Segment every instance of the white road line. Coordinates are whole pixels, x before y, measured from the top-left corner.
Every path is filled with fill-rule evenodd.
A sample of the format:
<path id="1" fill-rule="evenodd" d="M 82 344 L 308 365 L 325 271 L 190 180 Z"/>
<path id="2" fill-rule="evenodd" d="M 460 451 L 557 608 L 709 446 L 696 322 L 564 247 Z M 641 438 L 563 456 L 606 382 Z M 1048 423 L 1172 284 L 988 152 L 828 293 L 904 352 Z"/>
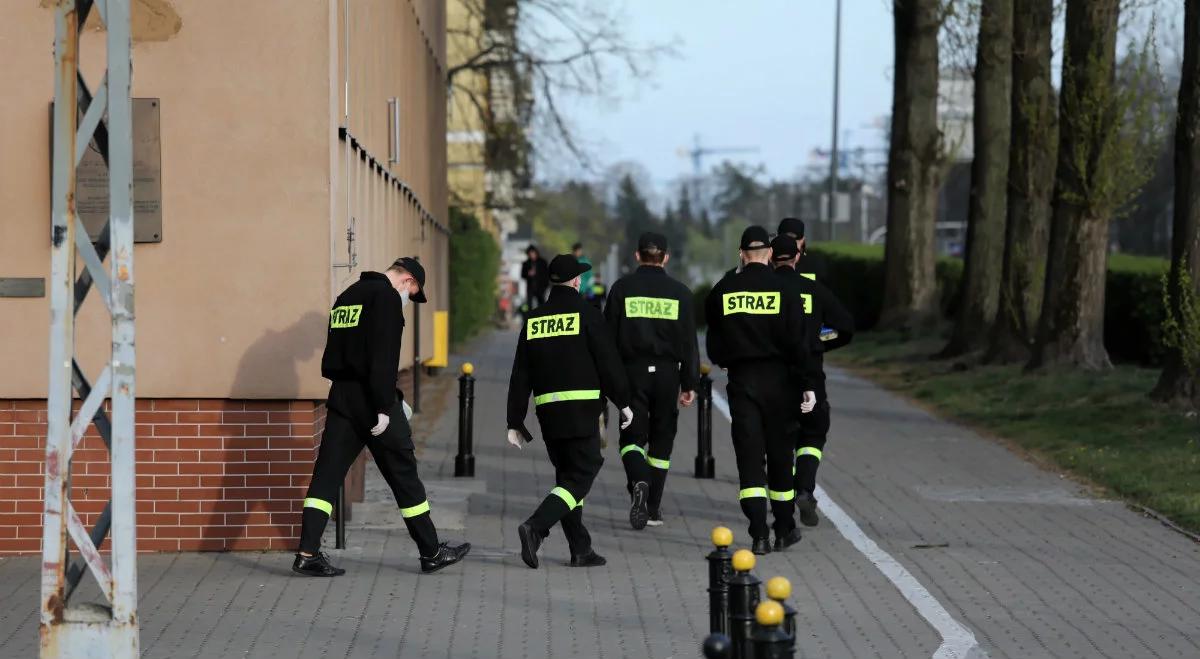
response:
<path id="1" fill-rule="evenodd" d="M 902 565 L 862 531 L 855 521 L 818 485 L 816 489 L 820 509 L 846 539 L 871 562 L 898 590 L 902 595 L 938 633 L 942 637 L 942 642 L 932 659 L 977 659 L 988 656 L 979 646 L 972 632 L 953 618 L 934 596 Z M 727 420 L 731 420 L 728 402 L 720 393 L 714 391 L 712 395 L 714 405 Z"/>

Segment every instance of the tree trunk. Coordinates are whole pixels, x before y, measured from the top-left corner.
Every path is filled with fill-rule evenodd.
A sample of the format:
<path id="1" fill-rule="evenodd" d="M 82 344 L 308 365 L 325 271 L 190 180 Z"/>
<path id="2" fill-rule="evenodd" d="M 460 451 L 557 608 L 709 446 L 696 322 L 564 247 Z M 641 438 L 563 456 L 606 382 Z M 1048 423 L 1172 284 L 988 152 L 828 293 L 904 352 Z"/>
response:
<path id="1" fill-rule="evenodd" d="M 895 62 L 891 135 L 888 168 L 888 212 L 885 254 L 885 285 L 880 327 L 912 329 L 920 328 L 936 320 L 938 295 L 935 271 L 934 225 L 940 173 L 941 142 L 937 119 L 939 0 L 894 0 L 893 5 L 894 16 Z"/>
<path id="2" fill-rule="evenodd" d="M 952 357 L 983 348 L 997 312 L 1004 251 L 1011 123 L 1013 20 L 1013 0 L 982 0 L 974 82 L 974 152 L 962 297 L 951 339 L 940 355 L 944 357 Z"/>
<path id="3" fill-rule="evenodd" d="M 1069 0 L 1067 6 L 1061 94 L 1059 106 L 1059 141 L 1049 258 L 1038 338 L 1029 367 L 1060 365 L 1095 370 L 1112 367 L 1103 343 L 1103 319 L 1110 215 L 1094 183 L 1103 178 L 1102 168 L 1114 166 L 1102 151 L 1113 127 L 1111 113 L 1116 38 L 1120 0 Z"/>
<path id="4" fill-rule="evenodd" d="M 1175 187 L 1171 267 L 1168 283 L 1172 306 L 1166 311 L 1183 324 L 1182 295 L 1183 273 L 1190 275 L 1194 298 L 1200 299 L 1200 70 L 1200 0 L 1186 0 L 1184 53 L 1178 102 L 1174 160 L 1175 174 Z M 1175 348 L 1168 352 L 1163 372 L 1151 395 L 1156 399 L 1200 407 L 1200 373 L 1187 367 L 1181 350 Z"/>
<path id="5" fill-rule="evenodd" d="M 1030 359 L 1042 305 L 1057 143 L 1056 98 L 1052 80 L 1052 27 L 1054 15 L 1054 0 L 1014 0 L 1011 112 L 1012 116 L 1007 193 L 1007 216 L 1001 285 L 995 323 L 992 329 L 987 361 L 999 363 L 1025 363 Z"/>

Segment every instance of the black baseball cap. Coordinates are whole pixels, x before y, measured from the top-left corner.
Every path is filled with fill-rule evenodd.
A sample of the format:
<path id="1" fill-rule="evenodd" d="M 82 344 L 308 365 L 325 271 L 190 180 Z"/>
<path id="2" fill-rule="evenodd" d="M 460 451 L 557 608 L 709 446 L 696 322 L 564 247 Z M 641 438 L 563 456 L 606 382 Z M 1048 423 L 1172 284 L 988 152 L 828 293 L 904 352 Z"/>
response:
<path id="1" fill-rule="evenodd" d="M 571 254 L 561 254 L 554 257 L 549 266 L 549 278 L 552 283 L 560 284 L 568 282 L 583 273 L 590 271 L 592 268 L 590 264 L 581 263 Z"/>
<path id="2" fill-rule="evenodd" d="M 764 249 L 770 247 L 770 238 L 767 231 L 764 227 L 757 225 L 751 225 L 744 230 L 741 236 L 739 248 L 743 250 L 751 250 Z"/>
<path id="3" fill-rule="evenodd" d="M 393 262 L 392 267 L 397 267 L 402 268 L 411 274 L 417 282 L 419 288 L 418 292 L 410 297 L 410 300 L 417 303 L 423 303 L 427 301 L 424 291 L 425 275 L 425 271 L 423 267 L 415 257 L 400 257 Z"/>
<path id="4" fill-rule="evenodd" d="M 787 261 L 797 256 L 799 252 L 797 248 L 795 239 L 785 235 L 780 235 L 771 241 L 771 247 L 773 251 L 772 261 Z"/>
<path id="5" fill-rule="evenodd" d="M 781 220 L 778 227 L 777 234 L 781 235 L 785 235 L 794 239 L 805 238 L 805 226 L 802 220 L 792 217 L 786 217 Z"/>
<path id="6" fill-rule="evenodd" d="M 637 245 L 638 252 L 668 251 L 668 242 L 666 237 L 660 233 L 652 232 L 643 232 L 639 238 Z"/>

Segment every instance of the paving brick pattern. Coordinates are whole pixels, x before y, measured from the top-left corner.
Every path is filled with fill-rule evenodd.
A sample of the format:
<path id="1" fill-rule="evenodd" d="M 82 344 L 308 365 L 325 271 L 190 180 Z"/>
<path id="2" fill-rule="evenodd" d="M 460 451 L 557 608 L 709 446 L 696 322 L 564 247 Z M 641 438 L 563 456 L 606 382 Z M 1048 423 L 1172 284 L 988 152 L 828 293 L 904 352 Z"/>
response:
<path id="1" fill-rule="evenodd" d="M 139 558 L 143 656 L 151 657 L 695 657 L 707 627 L 704 560 L 711 526 L 726 523 L 744 543 L 727 422 L 715 415 L 718 479 L 701 482 L 690 477 L 695 435 L 695 411 L 684 411 L 665 504 L 666 526 L 636 533 L 627 526 L 627 503 L 614 433 L 610 433 L 604 470 L 584 507 L 597 549 L 610 560 L 606 568 L 579 570 L 566 567 L 567 545 L 556 531 L 542 550 L 542 570 L 528 570 L 516 554 L 516 527 L 554 484 L 541 442 L 517 451 L 503 443 L 503 409 L 513 338 L 497 334 L 475 343 L 469 355 L 477 366 L 477 480 L 462 486 L 480 492 L 468 498 L 453 495 L 453 473 L 454 411 L 420 421 L 428 440 L 421 457 L 434 508 L 465 505 L 465 529 L 444 530 L 445 538 L 468 538 L 475 547 L 467 563 L 435 575 L 418 575 L 414 546 L 394 521 L 355 519 L 348 549 L 333 553 L 350 574 L 335 580 L 291 578 L 288 553 L 260 552 L 148 555 Z M 1117 503 L 1094 499 L 1072 482 L 1028 464 L 989 440 L 936 418 L 860 379 L 833 374 L 834 429 L 820 478 L 826 490 L 876 543 L 900 562 L 982 644 L 978 654 L 993 657 L 1197 657 L 1200 650 L 1200 546 Z M 791 577 L 800 618 L 799 657 L 932 657 L 942 639 L 878 570 L 825 520 L 793 550 L 760 560 L 758 575 Z M 36 647 L 37 559 L 20 557 L 0 561 L 0 657 L 31 657 Z"/>

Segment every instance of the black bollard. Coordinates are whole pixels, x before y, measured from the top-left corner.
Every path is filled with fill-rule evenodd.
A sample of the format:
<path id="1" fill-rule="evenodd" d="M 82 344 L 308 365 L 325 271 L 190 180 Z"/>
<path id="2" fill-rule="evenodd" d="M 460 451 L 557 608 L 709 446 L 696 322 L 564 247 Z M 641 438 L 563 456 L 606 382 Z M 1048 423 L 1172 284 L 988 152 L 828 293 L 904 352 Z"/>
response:
<path id="1" fill-rule="evenodd" d="M 713 633 L 704 640 L 702 650 L 706 659 L 734 659 L 732 643 L 730 638 L 724 634 L 720 633 Z"/>
<path id="2" fill-rule="evenodd" d="M 768 600 L 756 606 L 756 619 L 758 624 L 753 633 L 752 639 L 754 659 L 792 659 L 794 655 L 792 640 L 782 628 L 784 617 L 783 607 L 777 602 L 772 600 Z"/>
<path id="3" fill-rule="evenodd" d="M 695 478 L 715 478 L 715 462 L 712 452 L 712 381 L 709 375 L 710 368 L 708 364 L 702 364 L 699 384 L 697 412 L 698 416 L 698 430 L 697 453 L 695 461 Z"/>
<path id="4" fill-rule="evenodd" d="M 733 533 L 727 527 L 715 527 L 711 535 L 715 549 L 706 556 L 709 566 L 710 632 L 714 634 L 729 634 L 729 595 L 728 580 L 733 575 L 732 564 L 732 554 L 728 548 L 733 542 Z"/>
<path id="5" fill-rule="evenodd" d="M 346 513 L 347 507 L 345 493 L 345 487 L 343 482 L 338 489 L 336 506 L 335 533 L 335 549 L 342 549 L 346 548 L 345 531 Z"/>
<path id="6" fill-rule="evenodd" d="M 781 576 L 770 578 L 766 585 L 766 594 L 768 598 L 780 604 L 783 611 L 783 619 L 782 628 L 792 641 L 793 650 L 795 644 L 797 628 L 796 623 L 797 611 L 784 600 L 791 596 L 792 588 L 789 580 Z"/>
<path id="7" fill-rule="evenodd" d="M 734 647 L 734 656 L 738 659 L 755 659 L 751 638 L 755 619 L 755 610 L 760 600 L 759 588 L 761 581 L 750 573 L 756 562 L 754 554 L 744 549 L 734 553 L 732 564 L 735 573 L 729 580 L 730 616 L 730 634 Z"/>
<path id="8" fill-rule="evenodd" d="M 468 362 L 462 365 L 462 373 L 459 378 L 458 452 L 455 458 L 455 477 L 475 477 L 475 458 L 473 454 L 473 426 L 474 404 L 474 388 L 473 365 Z"/>

